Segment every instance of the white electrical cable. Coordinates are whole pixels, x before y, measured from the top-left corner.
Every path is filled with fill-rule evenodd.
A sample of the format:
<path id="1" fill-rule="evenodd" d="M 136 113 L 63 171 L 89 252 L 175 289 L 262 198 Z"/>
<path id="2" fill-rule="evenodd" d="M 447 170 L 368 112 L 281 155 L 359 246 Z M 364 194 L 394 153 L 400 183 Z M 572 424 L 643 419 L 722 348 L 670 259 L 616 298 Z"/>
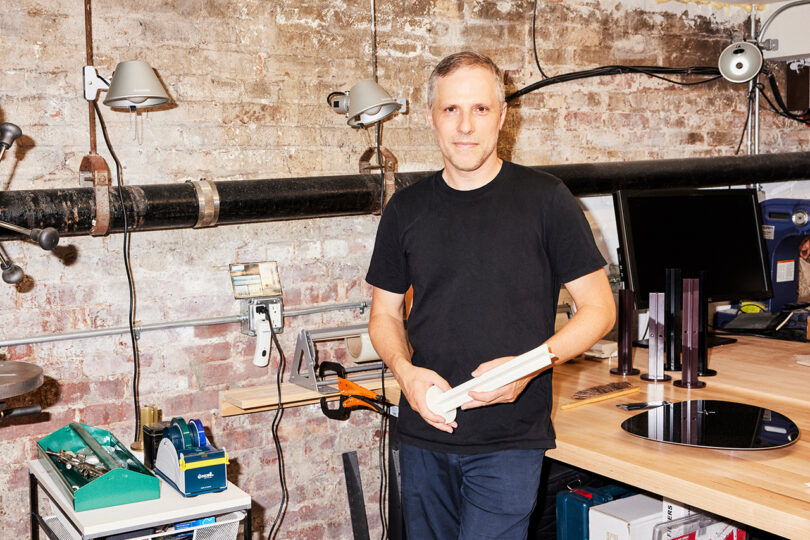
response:
<path id="1" fill-rule="evenodd" d="M 472 399 L 467 392 L 485 392 L 494 390 L 550 365 L 555 356 L 548 351 L 548 347 L 544 344 L 488 371 L 483 374 L 455 387 L 443 392 L 436 386 L 429 388 L 426 394 L 426 401 L 429 408 L 435 413 L 444 417 L 446 423 L 452 422 L 456 416 L 456 408 Z"/>

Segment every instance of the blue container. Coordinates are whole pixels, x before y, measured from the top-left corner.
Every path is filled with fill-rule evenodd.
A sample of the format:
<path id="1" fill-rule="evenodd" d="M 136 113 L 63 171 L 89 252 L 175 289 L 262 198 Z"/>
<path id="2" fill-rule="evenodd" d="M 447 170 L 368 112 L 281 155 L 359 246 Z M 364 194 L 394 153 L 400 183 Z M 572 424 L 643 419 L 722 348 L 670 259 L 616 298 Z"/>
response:
<path id="1" fill-rule="evenodd" d="M 609 485 L 598 488 L 582 488 L 559 492 L 556 496 L 556 532 L 557 540 L 589 540 L 589 526 L 588 515 L 590 507 L 634 494 L 619 486 Z"/>

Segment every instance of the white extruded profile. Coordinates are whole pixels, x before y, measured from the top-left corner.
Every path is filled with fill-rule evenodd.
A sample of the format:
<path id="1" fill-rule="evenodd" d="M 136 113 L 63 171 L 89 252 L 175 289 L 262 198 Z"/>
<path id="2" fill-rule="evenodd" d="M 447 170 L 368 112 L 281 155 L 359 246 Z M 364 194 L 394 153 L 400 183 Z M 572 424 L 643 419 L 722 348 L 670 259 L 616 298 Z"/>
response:
<path id="1" fill-rule="evenodd" d="M 494 390 L 550 365 L 555 356 L 548 351 L 548 347 L 544 344 L 488 371 L 480 376 L 473 378 L 462 384 L 443 392 L 435 385 L 428 389 L 426 396 L 426 402 L 431 411 L 444 417 L 446 423 L 452 422 L 456 417 L 456 408 L 472 399 L 467 392 L 485 392 Z"/>

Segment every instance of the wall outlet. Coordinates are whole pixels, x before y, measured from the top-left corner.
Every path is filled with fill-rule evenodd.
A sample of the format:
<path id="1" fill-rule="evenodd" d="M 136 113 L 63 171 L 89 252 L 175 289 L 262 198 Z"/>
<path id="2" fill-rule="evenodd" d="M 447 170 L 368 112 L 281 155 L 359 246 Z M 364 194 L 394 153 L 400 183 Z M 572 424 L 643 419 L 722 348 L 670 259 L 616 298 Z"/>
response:
<path id="1" fill-rule="evenodd" d="M 283 332 L 284 323 L 283 310 L 283 303 L 281 297 L 271 297 L 267 298 L 254 298 L 241 300 L 242 327 L 241 329 L 242 333 L 252 336 L 256 336 L 257 332 L 257 325 L 262 319 L 261 315 L 256 313 L 256 308 L 261 305 L 266 308 L 270 318 L 274 332 L 279 333 Z"/>

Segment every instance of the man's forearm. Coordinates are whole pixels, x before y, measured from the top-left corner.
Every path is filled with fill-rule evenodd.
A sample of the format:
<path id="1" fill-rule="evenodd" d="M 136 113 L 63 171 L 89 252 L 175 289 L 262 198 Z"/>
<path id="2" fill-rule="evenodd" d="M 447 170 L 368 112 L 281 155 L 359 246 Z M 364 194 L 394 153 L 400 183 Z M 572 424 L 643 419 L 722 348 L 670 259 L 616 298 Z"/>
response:
<path id="1" fill-rule="evenodd" d="M 369 322 L 369 335 L 375 350 L 394 375 L 401 384 L 399 372 L 411 365 L 407 336 L 402 319 L 385 314 L 376 314 L 372 312 Z"/>
<path id="2" fill-rule="evenodd" d="M 587 350 L 607 333 L 612 328 L 615 318 L 615 312 L 611 309 L 599 306 L 591 306 L 587 305 L 580 308 L 567 323 L 547 341 L 551 352 L 559 358 L 554 363 L 561 363 L 577 356 Z"/>

